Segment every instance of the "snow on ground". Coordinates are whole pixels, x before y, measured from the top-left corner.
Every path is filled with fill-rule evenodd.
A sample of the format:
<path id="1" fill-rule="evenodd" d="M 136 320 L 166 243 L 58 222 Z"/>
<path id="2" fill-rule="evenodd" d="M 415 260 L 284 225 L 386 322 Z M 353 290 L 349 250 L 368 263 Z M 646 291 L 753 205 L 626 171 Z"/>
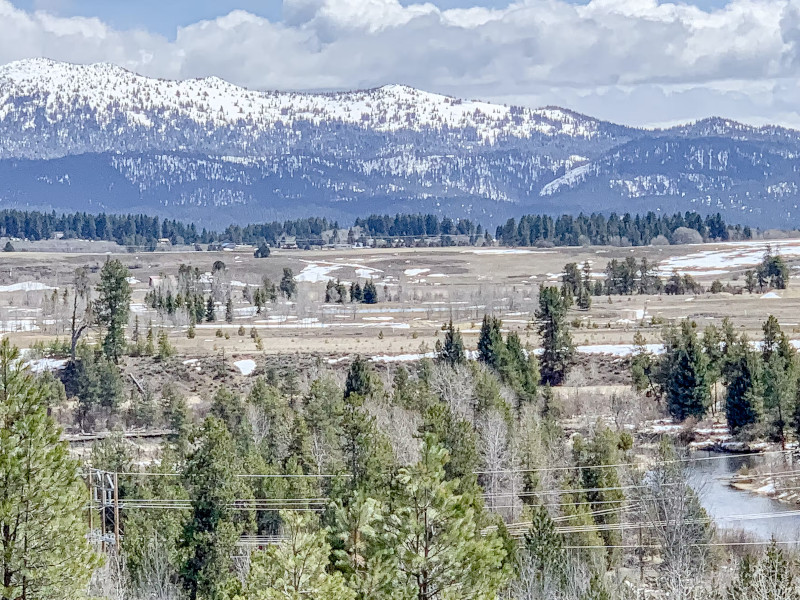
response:
<path id="1" fill-rule="evenodd" d="M 59 370 L 65 367 L 68 361 L 67 359 L 43 358 L 26 362 L 25 366 L 35 373 L 41 373 L 47 371 Z"/>
<path id="2" fill-rule="evenodd" d="M 788 258 L 800 258 L 800 240 L 787 240 L 783 241 L 761 241 L 733 242 L 721 244 L 715 249 L 702 251 L 686 255 L 668 258 L 660 264 L 660 273 L 667 276 L 675 270 L 682 274 L 703 275 L 709 276 L 726 274 L 732 270 L 755 266 L 761 262 L 768 245 L 772 248 L 772 252 Z"/>
<path id="3" fill-rule="evenodd" d="M 302 261 L 307 263 L 299 274 L 294 277 L 297 282 L 304 282 L 317 283 L 324 282 L 332 278 L 331 274 L 340 269 L 349 267 L 354 269 L 358 278 L 372 279 L 380 277 L 381 270 L 369 267 L 359 264 L 319 261 L 318 262 Z"/>
<path id="4" fill-rule="evenodd" d="M 26 281 L 0 287 L 0 292 L 15 292 L 26 291 L 24 292 L 36 291 L 53 290 L 57 288 L 35 281 Z"/>
<path id="5" fill-rule="evenodd" d="M 495 255 L 518 254 L 549 253 L 553 253 L 553 251 L 548 251 L 513 248 L 489 248 L 487 249 L 479 249 L 468 251 L 463 251 L 462 253 L 482 254 Z"/>
<path id="6" fill-rule="evenodd" d="M 430 268 L 410 268 L 404 270 L 404 275 L 409 276 L 417 276 L 430 271 Z"/>
<path id="7" fill-rule="evenodd" d="M 234 364 L 240 371 L 243 375 L 247 376 L 253 373 L 256 367 L 256 362 L 251 359 L 247 359 L 243 360 L 237 361 Z"/>
<path id="8" fill-rule="evenodd" d="M 776 293 L 771 291 L 764 294 L 759 298 L 761 299 L 780 299 L 780 296 Z"/>
<path id="9" fill-rule="evenodd" d="M 38 331 L 39 329 L 34 319 L 12 319 L 4 320 L 0 319 L 0 333 L 19 332 L 27 332 Z"/>

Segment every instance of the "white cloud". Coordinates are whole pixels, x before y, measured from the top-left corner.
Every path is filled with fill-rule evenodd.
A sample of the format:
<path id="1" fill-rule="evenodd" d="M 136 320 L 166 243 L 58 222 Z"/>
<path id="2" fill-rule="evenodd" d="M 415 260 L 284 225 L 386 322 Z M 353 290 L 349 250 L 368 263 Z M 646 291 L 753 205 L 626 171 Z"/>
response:
<path id="1" fill-rule="evenodd" d="M 364 87 L 396 82 L 456 95 L 532 104 L 558 103 L 605 118 L 637 124 L 669 122 L 719 114 L 752 121 L 800 124 L 800 90 L 795 82 L 800 64 L 800 0 L 732 0 L 723 8 L 705 11 L 693 5 L 642 0 L 593 0 L 582 6 L 559 0 L 519 0 L 503 9 L 475 8 L 442 10 L 427 1 L 403 7 L 398 0 L 284 0 L 284 22 L 272 22 L 241 10 L 179 29 L 173 42 L 147 31 L 119 31 L 96 19 L 55 17 L 45 11 L 27 12 L 16 9 L 6 0 L 0 0 L 0 62 L 36 56 L 79 62 L 110 61 L 147 75 L 176 78 L 215 75 L 247 87 L 277 89 L 312 89 Z"/>

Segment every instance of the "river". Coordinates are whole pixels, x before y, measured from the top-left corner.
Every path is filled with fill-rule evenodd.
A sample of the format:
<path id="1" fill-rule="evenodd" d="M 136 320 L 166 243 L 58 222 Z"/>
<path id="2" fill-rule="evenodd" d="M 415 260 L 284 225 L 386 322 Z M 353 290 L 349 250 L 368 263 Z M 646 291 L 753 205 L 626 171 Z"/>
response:
<path id="1" fill-rule="evenodd" d="M 775 460 L 784 460 L 765 456 L 742 456 L 703 452 L 698 452 L 694 456 L 698 458 L 714 457 L 714 460 L 700 460 L 691 462 L 689 467 L 691 483 L 698 493 L 703 506 L 719 528 L 741 529 L 761 539 L 768 540 L 772 538 L 783 541 L 793 541 L 800 540 L 800 515 L 769 516 L 799 508 L 755 493 L 736 490 L 728 485 L 728 478 L 736 473 L 743 467 L 753 467 L 766 464 Z M 730 518 L 741 515 L 763 515 L 769 518 L 743 519 Z"/>

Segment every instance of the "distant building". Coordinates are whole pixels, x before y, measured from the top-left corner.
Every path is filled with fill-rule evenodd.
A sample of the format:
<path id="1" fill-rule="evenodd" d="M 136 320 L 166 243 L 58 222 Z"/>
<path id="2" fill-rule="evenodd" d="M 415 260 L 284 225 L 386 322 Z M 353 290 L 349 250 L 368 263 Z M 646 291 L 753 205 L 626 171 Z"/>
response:
<path id="1" fill-rule="evenodd" d="M 172 246 L 171 240 L 168 238 L 162 238 L 158 239 L 156 247 L 159 248 L 171 248 Z"/>
<path id="2" fill-rule="evenodd" d="M 298 247 L 296 236 L 287 235 L 288 234 L 283 233 L 278 240 L 278 246 L 283 249 L 297 249 Z"/>

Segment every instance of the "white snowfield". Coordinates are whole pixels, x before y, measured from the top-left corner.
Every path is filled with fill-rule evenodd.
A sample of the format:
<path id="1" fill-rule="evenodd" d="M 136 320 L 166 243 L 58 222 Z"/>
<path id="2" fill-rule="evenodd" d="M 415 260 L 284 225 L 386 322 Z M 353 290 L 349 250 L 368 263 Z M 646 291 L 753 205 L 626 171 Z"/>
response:
<path id="1" fill-rule="evenodd" d="M 43 59 L 25 59 L 0 67 L 0 122 L 9 116 L 32 122 L 40 109 L 51 123 L 57 123 L 70 113 L 70 117 L 91 119 L 104 128 L 117 128 L 117 120 L 125 120 L 130 127 L 153 129 L 162 115 L 175 124 L 187 119 L 206 127 L 246 126 L 256 131 L 305 122 L 316 125 L 327 122 L 338 122 L 380 131 L 473 128 L 484 142 L 492 143 L 504 137 L 527 138 L 537 134 L 591 138 L 599 134 L 599 121 L 559 108 L 535 109 L 461 100 L 400 85 L 387 85 L 377 89 L 340 93 L 317 94 L 250 91 L 214 77 L 176 81 L 147 78 L 111 64 L 76 65 Z M 26 96 L 32 100 L 21 108 L 9 99 Z"/>
<path id="2" fill-rule="evenodd" d="M 335 279 L 332 274 L 343 268 L 350 268 L 354 269 L 357 277 L 364 279 L 372 279 L 379 278 L 383 271 L 359 264 L 335 262 L 325 262 L 319 261 L 315 262 L 305 261 L 301 261 L 307 263 L 300 273 L 294 276 L 296 282 L 304 282 L 315 283 L 326 282 L 330 279 Z"/>
<path id="3" fill-rule="evenodd" d="M 800 258 L 800 240 L 796 240 L 731 242 L 722 244 L 712 250 L 705 250 L 682 256 L 671 257 L 660 263 L 659 268 L 662 275 L 669 275 L 675 270 L 682 274 L 703 275 L 722 275 L 738 269 L 756 266 L 760 263 L 768 246 L 771 246 L 772 252 L 787 258 Z"/>
<path id="4" fill-rule="evenodd" d="M 244 375 L 247 376 L 251 374 L 255 371 L 256 367 L 256 362 L 251 359 L 246 359 L 234 362 L 234 366 Z"/>
<path id="5" fill-rule="evenodd" d="M 23 291 L 27 292 L 36 291 L 44 291 L 57 289 L 58 288 L 34 281 L 26 281 L 8 285 L 0 286 L 0 293 L 5 292 L 18 292 Z"/>

